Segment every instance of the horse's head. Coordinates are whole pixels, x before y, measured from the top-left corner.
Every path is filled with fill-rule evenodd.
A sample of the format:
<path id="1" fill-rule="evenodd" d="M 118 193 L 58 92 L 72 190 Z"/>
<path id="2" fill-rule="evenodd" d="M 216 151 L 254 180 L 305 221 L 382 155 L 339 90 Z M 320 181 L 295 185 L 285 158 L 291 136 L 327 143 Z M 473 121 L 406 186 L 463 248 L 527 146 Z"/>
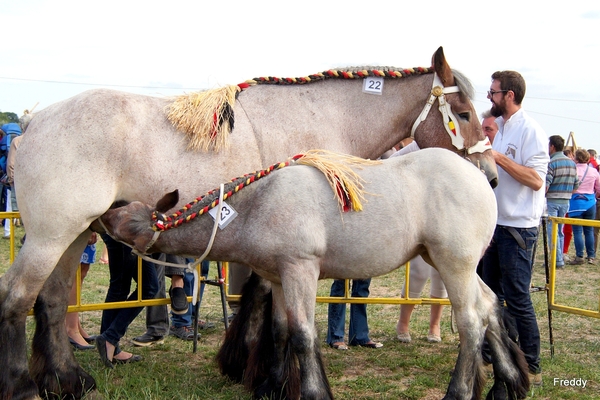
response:
<path id="1" fill-rule="evenodd" d="M 178 191 L 177 190 L 167 194 L 153 207 L 138 201 L 132 202 L 124 206 L 110 209 L 99 218 L 101 224 L 109 235 L 116 240 L 132 247 L 140 253 L 148 253 L 158 238 L 159 231 L 153 229 L 153 216 L 155 212 L 162 214 L 175 206 L 178 200 Z"/>
<path id="2" fill-rule="evenodd" d="M 432 63 L 435 73 L 430 95 L 427 102 L 413 125 L 411 135 L 415 140 L 420 148 L 435 147 L 447 148 L 468 159 L 480 169 L 484 171 L 491 186 L 495 187 L 498 182 L 497 168 L 491 152 L 491 144 L 484 134 L 471 100 L 475 91 L 470 82 L 461 74 L 451 69 L 446 60 L 441 46 L 433 56 Z"/>

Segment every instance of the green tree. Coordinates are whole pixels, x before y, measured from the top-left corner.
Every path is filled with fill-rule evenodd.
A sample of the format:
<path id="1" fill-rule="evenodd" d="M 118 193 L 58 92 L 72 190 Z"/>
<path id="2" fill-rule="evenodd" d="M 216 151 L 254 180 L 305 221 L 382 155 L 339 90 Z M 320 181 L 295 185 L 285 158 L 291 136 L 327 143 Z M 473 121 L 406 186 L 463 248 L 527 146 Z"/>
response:
<path id="1" fill-rule="evenodd" d="M 0 124 L 3 124 L 13 122 L 17 123 L 19 122 L 19 118 L 17 114 L 16 113 L 8 112 L 0 112 Z"/>

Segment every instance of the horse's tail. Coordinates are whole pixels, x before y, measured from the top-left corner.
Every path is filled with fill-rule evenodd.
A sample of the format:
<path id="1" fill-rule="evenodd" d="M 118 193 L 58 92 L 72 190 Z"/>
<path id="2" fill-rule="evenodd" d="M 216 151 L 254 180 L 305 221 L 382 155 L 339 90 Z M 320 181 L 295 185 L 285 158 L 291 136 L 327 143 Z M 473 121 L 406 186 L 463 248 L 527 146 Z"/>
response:
<path id="1" fill-rule="evenodd" d="M 216 360 L 222 374 L 237 382 L 246 381 L 246 376 L 254 376 L 254 379 L 267 378 L 268 366 L 262 373 L 255 367 L 247 364 L 265 329 L 270 334 L 271 320 L 271 311 L 272 297 L 269 282 L 252 273 L 242 290 L 240 309 L 228 328 L 222 345 L 217 355 Z M 267 356 L 264 361 L 261 357 L 257 359 L 268 365 Z"/>
<path id="2" fill-rule="evenodd" d="M 488 342 L 491 351 L 494 375 L 494 384 L 485 399 L 524 399 L 527 395 L 530 386 L 528 374 L 528 365 L 523 353 L 517 344 L 511 339 L 503 321 L 502 315 L 502 311 L 496 302 L 494 309 L 494 313 L 489 317 L 489 324 L 486 330 L 485 336 Z"/>

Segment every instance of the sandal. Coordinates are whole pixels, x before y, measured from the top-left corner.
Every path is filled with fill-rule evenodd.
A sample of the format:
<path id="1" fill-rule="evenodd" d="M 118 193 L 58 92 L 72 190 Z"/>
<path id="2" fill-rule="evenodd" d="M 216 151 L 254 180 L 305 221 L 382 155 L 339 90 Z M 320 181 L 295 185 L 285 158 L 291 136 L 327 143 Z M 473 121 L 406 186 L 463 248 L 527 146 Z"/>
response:
<path id="1" fill-rule="evenodd" d="M 427 337 L 427 341 L 430 343 L 440 343 L 442 340 L 440 336 L 438 335 L 432 334 L 428 334 Z"/>
<path id="2" fill-rule="evenodd" d="M 348 346 L 343 342 L 333 342 L 335 343 L 331 343 L 330 346 L 331 347 L 334 349 L 339 350 L 348 350 Z"/>
<path id="3" fill-rule="evenodd" d="M 399 333 L 397 334 L 397 338 L 400 342 L 405 343 L 410 343 L 411 341 L 411 337 L 409 332 L 402 332 L 404 333 Z"/>
<path id="4" fill-rule="evenodd" d="M 108 264 L 108 260 L 104 258 L 100 258 L 99 263 L 102 264 Z"/>

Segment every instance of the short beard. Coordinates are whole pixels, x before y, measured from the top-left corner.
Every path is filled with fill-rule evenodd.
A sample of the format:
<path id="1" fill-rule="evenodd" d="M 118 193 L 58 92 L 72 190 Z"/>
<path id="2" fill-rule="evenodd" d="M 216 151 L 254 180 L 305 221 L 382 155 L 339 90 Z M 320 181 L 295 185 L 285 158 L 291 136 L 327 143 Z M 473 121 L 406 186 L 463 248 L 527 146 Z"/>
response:
<path id="1" fill-rule="evenodd" d="M 497 118 L 502 116 L 504 112 L 504 109 L 497 104 L 495 103 L 494 102 L 490 110 L 491 115 Z"/>

